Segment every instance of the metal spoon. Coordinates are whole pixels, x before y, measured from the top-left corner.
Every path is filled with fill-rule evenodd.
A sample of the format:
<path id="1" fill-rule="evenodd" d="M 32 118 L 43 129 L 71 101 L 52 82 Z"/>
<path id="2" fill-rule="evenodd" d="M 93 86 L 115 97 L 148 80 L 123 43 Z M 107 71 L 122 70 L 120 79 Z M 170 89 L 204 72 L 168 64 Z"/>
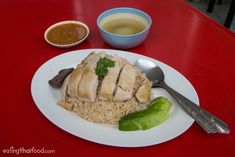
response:
<path id="1" fill-rule="evenodd" d="M 222 133 L 229 134 L 230 131 L 227 124 L 221 120 L 204 109 L 200 107 L 193 102 L 182 95 L 167 85 L 164 81 L 164 74 L 160 67 L 159 67 L 153 62 L 149 60 L 145 59 L 138 59 L 135 64 L 141 71 L 145 73 L 148 78 L 153 82 L 153 87 L 160 87 L 166 90 L 191 117 L 194 118 L 197 123 L 208 133 Z"/>

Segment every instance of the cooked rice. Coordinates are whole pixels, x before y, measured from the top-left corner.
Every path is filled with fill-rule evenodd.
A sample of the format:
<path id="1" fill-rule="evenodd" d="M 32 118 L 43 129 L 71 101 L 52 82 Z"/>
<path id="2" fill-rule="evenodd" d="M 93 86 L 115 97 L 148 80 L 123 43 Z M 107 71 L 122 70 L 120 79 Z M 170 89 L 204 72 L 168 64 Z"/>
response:
<path id="1" fill-rule="evenodd" d="M 95 102 L 89 102 L 79 101 L 79 100 L 75 98 L 68 97 L 67 96 L 66 101 L 62 100 L 57 103 L 67 109 L 71 110 L 75 112 L 81 117 L 90 121 L 100 123 L 113 124 L 117 124 L 121 117 L 130 113 L 142 110 L 146 108 L 146 104 L 142 103 L 141 103 L 134 97 L 131 99 L 127 101 L 106 101 L 98 100 L 98 97 Z M 137 82 L 135 85 L 134 90 L 136 91 L 139 87 L 141 81 L 143 81 L 141 77 L 137 77 Z"/>
<path id="2" fill-rule="evenodd" d="M 71 99 L 66 100 L 72 104 L 77 104 L 73 106 L 73 111 L 83 118 L 87 119 L 87 120 L 95 122 L 100 123 L 117 124 L 121 117 L 129 113 L 137 111 L 142 110 L 144 109 L 146 105 L 144 104 L 140 104 L 133 96 L 133 98 L 127 101 L 123 102 L 102 101 L 97 101 L 93 103 L 78 101 L 75 99 L 71 100 Z"/>

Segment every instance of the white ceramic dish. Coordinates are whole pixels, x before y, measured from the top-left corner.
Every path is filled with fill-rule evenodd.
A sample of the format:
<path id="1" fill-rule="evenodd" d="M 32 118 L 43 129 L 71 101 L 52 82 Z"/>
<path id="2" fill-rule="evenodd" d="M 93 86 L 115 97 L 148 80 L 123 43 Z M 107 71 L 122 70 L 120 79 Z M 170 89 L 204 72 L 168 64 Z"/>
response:
<path id="1" fill-rule="evenodd" d="M 49 86 L 48 81 L 57 74 L 59 70 L 70 67 L 74 67 L 91 52 L 104 52 L 108 54 L 120 56 L 127 59 L 133 64 L 137 58 L 145 58 L 157 63 L 164 71 L 167 84 L 181 93 L 194 102 L 199 104 L 199 100 L 196 91 L 188 80 L 181 74 L 171 67 L 157 60 L 144 56 L 124 51 L 101 49 L 86 49 L 84 50 L 78 50 L 62 54 L 49 60 L 40 67 L 35 74 L 32 80 L 31 89 L 32 96 L 35 103 L 38 108 L 42 113 L 50 121 L 63 130 L 76 136 L 90 141 L 106 145 L 125 147 L 142 147 L 157 144 L 168 141 L 178 136 L 184 132 L 193 124 L 194 120 L 189 115 L 185 113 L 172 97 L 162 89 L 158 88 L 154 88 L 152 91 L 154 96 L 163 96 L 168 98 L 174 104 L 168 120 L 160 125 L 148 130 L 144 131 L 123 132 L 118 130 L 117 126 L 106 125 L 90 122 L 76 115 L 75 113 L 68 111 L 57 105 L 57 102 L 60 98 L 60 91 Z"/>
<path id="2" fill-rule="evenodd" d="M 86 24 L 79 21 L 74 21 L 70 20 L 72 21 L 62 21 L 54 24 L 48 28 L 47 29 L 44 34 L 44 38 L 48 44 L 52 45 L 59 48 L 66 48 L 73 47 L 81 43 L 88 37 L 89 33 L 89 29 L 87 25 Z M 47 39 L 47 35 L 50 30 L 56 27 L 64 24 L 69 24 L 67 23 L 72 23 L 81 25 L 82 26 L 86 29 L 86 33 L 85 37 L 84 37 L 80 40 L 76 42 L 69 44 L 56 44 L 52 42 Z"/>

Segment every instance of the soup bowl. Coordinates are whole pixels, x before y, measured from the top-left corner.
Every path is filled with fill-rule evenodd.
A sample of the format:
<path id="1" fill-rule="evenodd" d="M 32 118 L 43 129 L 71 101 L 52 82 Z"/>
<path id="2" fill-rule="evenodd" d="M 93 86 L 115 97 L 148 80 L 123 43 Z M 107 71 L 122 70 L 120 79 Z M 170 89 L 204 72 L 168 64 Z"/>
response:
<path id="1" fill-rule="evenodd" d="M 129 49 L 135 47 L 139 45 L 145 40 L 148 35 L 152 22 L 151 17 L 146 13 L 140 10 L 132 8 L 122 7 L 120 8 L 114 8 L 106 11 L 100 14 L 97 19 L 97 25 L 100 33 L 105 42 L 114 47 L 120 49 Z"/>

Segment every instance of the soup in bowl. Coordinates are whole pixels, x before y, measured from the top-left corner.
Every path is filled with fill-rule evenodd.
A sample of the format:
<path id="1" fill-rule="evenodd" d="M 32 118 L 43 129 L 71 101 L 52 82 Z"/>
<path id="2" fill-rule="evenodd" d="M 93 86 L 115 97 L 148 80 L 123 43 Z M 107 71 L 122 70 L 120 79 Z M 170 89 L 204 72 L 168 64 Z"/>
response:
<path id="1" fill-rule="evenodd" d="M 147 36 L 152 22 L 150 16 L 144 12 L 140 10 L 132 8 L 115 8 L 104 12 L 98 17 L 97 22 L 98 27 L 101 35 L 105 42 L 106 42 L 110 45 L 116 48 L 123 49 L 127 49 L 135 47 L 142 43 L 146 38 Z"/>

